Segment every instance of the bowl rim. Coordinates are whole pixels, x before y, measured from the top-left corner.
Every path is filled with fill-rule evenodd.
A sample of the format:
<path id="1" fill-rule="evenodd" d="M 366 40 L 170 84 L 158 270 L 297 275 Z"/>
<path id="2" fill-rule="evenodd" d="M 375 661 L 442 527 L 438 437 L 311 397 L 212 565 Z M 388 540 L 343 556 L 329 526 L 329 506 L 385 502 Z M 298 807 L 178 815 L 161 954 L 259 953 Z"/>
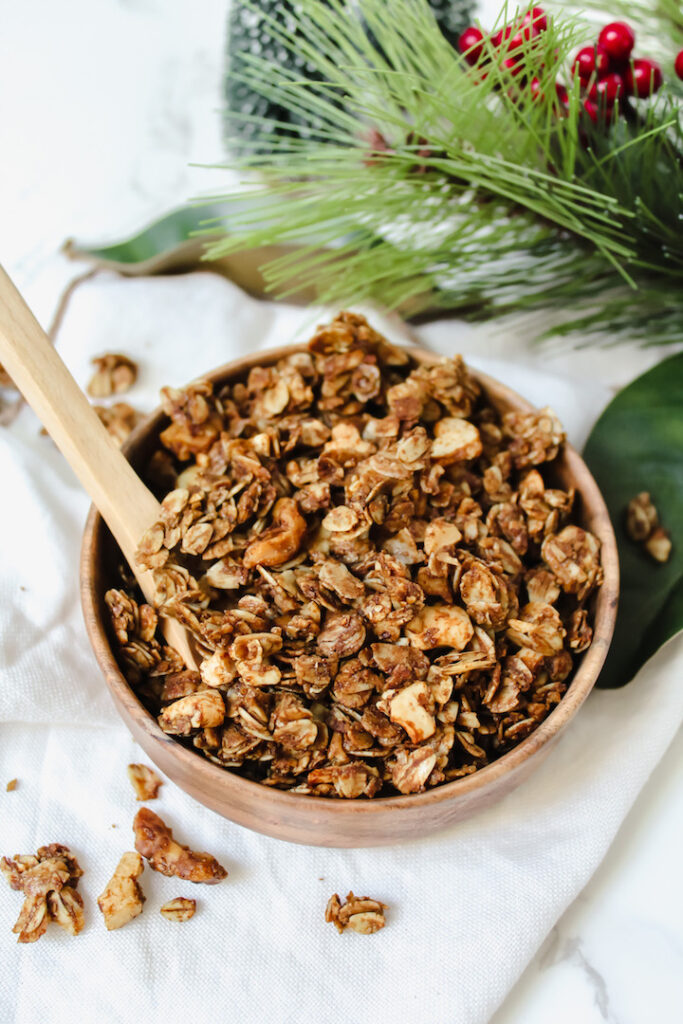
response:
<path id="1" fill-rule="evenodd" d="M 171 743 L 174 755 L 195 777 L 199 789 L 204 778 L 221 786 L 228 801 L 231 793 L 256 800 L 268 794 L 273 806 L 278 805 L 286 816 L 287 807 L 339 815 L 370 815 L 378 809 L 404 811 L 472 795 L 512 773 L 556 737 L 584 702 L 598 678 L 614 632 L 619 594 L 619 567 L 616 539 L 605 501 L 586 463 L 570 443 L 565 441 L 562 454 L 568 474 L 577 481 L 577 489 L 584 505 L 591 507 L 592 529 L 600 540 L 604 580 L 596 595 L 592 643 L 585 652 L 568 688 L 558 704 L 528 736 L 496 760 L 470 774 L 421 792 L 361 800 L 346 800 L 293 793 L 246 778 L 215 763 L 165 734 L 123 675 L 111 647 L 104 609 L 104 595 L 96 594 L 91 576 L 102 537 L 109 531 L 94 504 L 90 508 L 82 539 L 79 575 L 82 607 L 90 643 L 118 710 L 122 705 L 137 721 L 149 737 L 167 749 Z M 197 378 L 215 383 L 237 378 L 253 365 L 269 365 L 284 357 L 308 349 L 305 343 L 265 349 L 231 361 Z M 500 381 L 468 365 L 468 371 L 486 391 L 521 411 L 536 410 L 529 401 Z M 157 432 L 167 418 L 160 405 L 137 425 L 121 448 L 126 458 L 150 432 Z M 444 358 L 440 354 L 415 345 L 400 346 L 419 363 L 435 363 Z"/>

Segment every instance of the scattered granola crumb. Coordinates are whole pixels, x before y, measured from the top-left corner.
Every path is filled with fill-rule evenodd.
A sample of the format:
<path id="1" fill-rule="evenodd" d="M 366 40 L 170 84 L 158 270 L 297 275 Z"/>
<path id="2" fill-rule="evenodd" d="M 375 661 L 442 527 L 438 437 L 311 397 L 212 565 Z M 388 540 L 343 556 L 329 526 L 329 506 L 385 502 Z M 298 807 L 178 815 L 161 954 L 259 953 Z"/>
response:
<path id="1" fill-rule="evenodd" d="M 144 870 L 144 864 L 141 856 L 136 852 L 126 852 L 121 858 L 110 880 L 97 901 L 98 906 L 104 917 L 104 922 L 108 931 L 120 928 L 142 913 L 145 897 L 137 881 Z"/>
<path id="2" fill-rule="evenodd" d="M 143 417 L 143 415 L 126 402 L 117 402 L 110 406 L 94 405 L 94 410 L 109 433 L 120 447 Z"/>
<path id="3" fill-rule="evenodd" d="M 658 524 L 658 514 L 648 492 L 641 492 L 629 501 L 626 512 L 626 529 L 630 538 L 636 542 L 645 541 Z"/>
<path id="4" fill-rule="evenodd" d="M 164 495 L 158 521 L 140 538 L 138 564 L 154 573 L 159 595 L 158 609 L 137 603 L 129 580 L 106 593 L 123 672 L 165 732 L 220 766 L 263 784 L 305 795 L 343 799 L 417 793 L 475 772 L 499 758 L 536 729 L 565 695 L 575 665 L 592 639 L 591 593 L 603 583 L 599 540 L 575 522 L 573 490 L 553 487 L 554 461 L 564 445 L 564 430 L 552 410 L 499 413 L 459 356 L 418 365 L 406 351 L 388 343 L 362 316 L 346 312 L 318 330 L 306 349 L 249 370 L 242 378 L 214 387 L 208 380 L 161 391 L 168 422 L 148 470 Z M 157 628 L 162 615 L 179 619 L 206 653 L 198 671 L 188 670 Z"/>
<path id="5" fill-rule="evenodd" d="M 56 843 L 38 848 L 36 855 L 17 855 L 0 858 L 0 869 L 11 888 L 24 893 L 25 899 L 18 919 L 12 930 L 18 934 L 18 943 L 29 943 L 37 941 L 46 931 L 48 923 L 53 921 L 73 936 L 78 934 L 84 926 L 83 901 L 76 889 L 83 872 L 68 847 Z"/>
<path id="6" fill-rule="evenodd" d="M 637 543 L 641 543 L 650 556 L 659 563 L 666 563 L 671 555 L 672 545 L 668 532 L 660 525 L 658 512 L 648 492 L 641 492 L 629 502 L 626 511 L 625 525 L 628 536 Z"/>
<path id="7" fill-rule="evenodd" d="M 227 873 L 214 857 L 207 853 L 197 853 L 174 840 L 171 830 L 160 817 L 144 806 L 136 814 L 133 825 L 136 838 L 136 850 L 146 858 L 153 869 L 167 876 L 174 876 L 197 883 L 215 884 L 227 877 Z"/>
<path id="8" fill-rule="evenodd" d="M 666 530 L 660 526 L 654 530 L 645 542 L 645 548 L 653 559 L 660 563 L 666 563 L 670 556 L 672 548 L 672 543 L 669 535 Z"/>
<path id="9" fill-rule="evenodd" d="M 183 897 L 178 897 L 169 901 L 160 907 L 160 912 L 166 919 L 174 921 L 184 921 L 190 919 L 194 914 L 196 910 L 196 900 Z"/>
<path id="10" fill-rule="evenodd" d="M 7 792 L 12 792 L 17 788 L 17 784 L 18 780 L 15 778 L 7 782 L 6 789 Z"/>
<path id="11" fill-rule="evenodd" d="M 342 904 L 338 895 L 334 894 L 329 900 L 325 912 L 325 921 L 334 924 L 340 934 L 348 927 L 361 934 L 372 934 L 385 926 L 384 911 L 387 905 L 367 897 L 357 898 L 351 890 L 347 895 L 346 902 Z"/>
<path id="12" fill-rule="evenodd" d="M 87 386 L 88 394 L 96 398 L 106 397 L 127 392 L 134 383 L 137 377 L 138 369 L 137 364 L 123 354 L 117 353 L 107 353 L 91 359 L 96 371 Z"/>
<path id="13" fill-rule="evenodd" d="M 146 801 L 158 798 L 158 791 L 163 783 L 157 774 L 150 768 L 143 764 L 129 764 L 127 768 L 127 774 L 136 794 L 137 801 Z"/>

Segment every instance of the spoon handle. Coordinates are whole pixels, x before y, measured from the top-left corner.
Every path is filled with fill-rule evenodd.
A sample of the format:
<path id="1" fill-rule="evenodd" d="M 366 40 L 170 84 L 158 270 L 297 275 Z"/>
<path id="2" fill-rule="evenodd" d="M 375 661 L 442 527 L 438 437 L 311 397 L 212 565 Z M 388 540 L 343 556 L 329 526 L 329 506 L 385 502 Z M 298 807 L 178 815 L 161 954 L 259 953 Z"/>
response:
<path id="1" fill-rule="evenodd" d="M 105 520 L 132 569 L 135 565 L 134 553 L 142 534 L 158 516 L 159 504 L 121 453 L 4 269 L 0 265 L 0 361 L 7 371 L 62 453 Z M 135 572 L 146 598 L 151 599 L 153 591 L 149 574 Z"/>

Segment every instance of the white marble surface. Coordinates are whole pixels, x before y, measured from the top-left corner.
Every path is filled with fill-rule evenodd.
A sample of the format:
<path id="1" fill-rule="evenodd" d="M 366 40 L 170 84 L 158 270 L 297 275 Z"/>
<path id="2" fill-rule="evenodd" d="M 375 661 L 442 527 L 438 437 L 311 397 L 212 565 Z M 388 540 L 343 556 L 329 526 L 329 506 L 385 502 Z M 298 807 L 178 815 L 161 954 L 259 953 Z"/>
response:
<path id="1" fill-rule="evenodd" d="M 95 242 L 118 238 L 186 198 L 211 191 L 226 175 L 190 164 L 211 164 L 222 157 L 217 107 L 227 0 L 61 0 L 24 0 L 18 5 L 3 1 L 0 37 L 0 185 L 0 258 L 47 325 L 61 290 L 76 270 L 58 251 L 67 236 Z M 606 1021 L 616 1024 L 667 1024 L 681 1019 L 683 1000 L 683 892 L 679 862 L 683 837 L 683 742 L 680 733 L 633 808 L 597 875 L 556 926 L 495 1017 L 495 1024 L 590 1024 Z M 657 359 L 653 350 L 642 352 L 624 347 L 606 352 L 536 352 L 524 339 L 527 329 L 521 323 L 511 330 L 472 328 L 470 350 L 493 355 L 515 351 L 520 361 L 541 361 L 544 367 L 577 376 L 590 375 L 617 387 Z"/>

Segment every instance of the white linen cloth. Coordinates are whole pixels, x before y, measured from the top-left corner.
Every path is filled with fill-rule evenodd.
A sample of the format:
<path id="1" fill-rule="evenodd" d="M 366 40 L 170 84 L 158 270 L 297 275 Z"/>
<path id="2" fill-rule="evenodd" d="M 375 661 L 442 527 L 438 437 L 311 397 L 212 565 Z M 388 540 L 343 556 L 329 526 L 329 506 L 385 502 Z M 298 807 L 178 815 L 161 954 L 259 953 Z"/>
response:
<path id="1" fill-rule="evenodd" d="M 554 924 L 594 872 L 638 793 L 668 745 L 683 715 L 683 636 L 660 651 L 624 690 L 595 691 L 546 761 L 529 780 L 499 804 L 444 832 L 395 847 L 341 851 L 290 845 L 244 830 L 209 811 L 167 781 L 152 807 L 170 824 L 181 841 L 214 854 L 230 872 L 227 880 L 214 887 L 191 886 L 146 870 L 140 882 L 148 899 L 142 916 L 118 932 L 107 933 L 95 902 L 123 852 L 134 847 L 131 824 L 137 805 L 124 769 L 132 760 L 148 762 L 116 715 L 87 640 L 79 605 L 77 578 L 79 542 L 89 500 L 28 408 L 8 430 L 0 430 L 0 477 L 3 497 L 0 578 L 0 854 L 29 853 L 45 842 L 64 842 L 74 850 L 85 872 L 79 888 L 85 898 L 86 928 L 74 939 L 53 925 L 36 945 L 17 946 L 10 932 L 23 898 L 0 883 L 0 1020 L 5 1024 L 70 1022 L 236 1024 L 486 1024 Z M 125 281 L 106 274 L 82 286 L 73 299 L 58 339 L 58 349 L 82 386 L 90 376 L 89 358 L 105 351 L 126 351 L 140 362 L 140 380 L 126 399 L 142 410 L 154 407 L 161 383 L 181 384 L 241 354 L 292 341 L 297 328 L 307 334 L 319 313 L 255 301 L 213 274 Z M 521 364 L 476 358 L 476 332 L 445 321 L 422 332 L 444 355 L 459 351 L 539 404 L 552 404 L 579 446 L 610 394 L 605 385 L 546 375 Z M 371 937 L 337 933 L 322 917 L 329 894 L 350 890 L 388 903 L 387 928 Z M 161 903 L 180 894 L 198 899 L 197 915 L 187 924 L 170 924 L 157 913 Z M 5 782 L 18 778 L 16 791 L 5 793 Z"/>

